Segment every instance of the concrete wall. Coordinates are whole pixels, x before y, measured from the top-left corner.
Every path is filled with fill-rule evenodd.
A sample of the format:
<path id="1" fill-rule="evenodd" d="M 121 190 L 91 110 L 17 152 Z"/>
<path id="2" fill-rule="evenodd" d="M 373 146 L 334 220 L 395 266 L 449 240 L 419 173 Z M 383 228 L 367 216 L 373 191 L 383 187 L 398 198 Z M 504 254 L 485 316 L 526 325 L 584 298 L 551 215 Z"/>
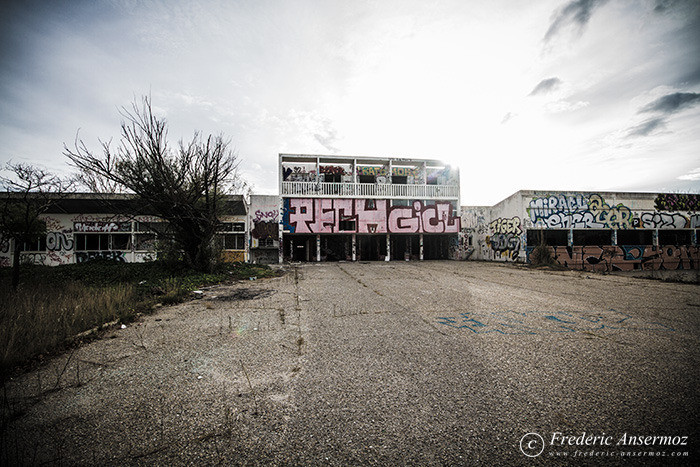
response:
<path id="1" fill-rule="evenodd" d="M 254 263 L 267 264 L 277 263 L 279 255 L 279 234 L 278 236 L 280 218 L 279 211 L 279 197 L 274 195 L 251 195 L 248 216 L 248 224 L 247 231 L 250 232 L 249 239 L 250 261 Z"/>
<path id="2" fill-rule="evenodd" d="M 555 230 L 566 234 L 566 244 L 550 248 L 557 262 L 570 268 L 590 270 L 673 269 L 699 269 L 698 230 L 700 226 L 700 195 L 690 195 L 642 193 L 520 191 L 491 208 L 479 207 L 462 207 L 462 236 L 473 250 L 467 257 L 471 259 L 526 262 L 537 243 L 527 240 L 527 231 L 532 230 Z M 584 231 L 598 231 L 611 241 L 602 243 L 583 243 L 575 237 L 584 238 Z M 641 233 L 651 240 L 639 245 L 621 239 L 630 231 Z M 664 240 L 672 237 L 667 231 L 681 232 L 688 239 L 681 242 Z"/>

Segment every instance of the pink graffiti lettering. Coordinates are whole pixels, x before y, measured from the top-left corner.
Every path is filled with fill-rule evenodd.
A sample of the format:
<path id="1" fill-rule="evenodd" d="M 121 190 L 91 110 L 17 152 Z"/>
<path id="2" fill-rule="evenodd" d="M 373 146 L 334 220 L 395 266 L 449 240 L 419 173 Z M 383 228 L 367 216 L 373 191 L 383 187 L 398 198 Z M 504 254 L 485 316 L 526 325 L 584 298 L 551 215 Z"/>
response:
<path id="1" fill-rule="evenodd" d="M 278 216 L 278 210 L 274 210 L 264 211 L 260 210 L 256 210 L 255 215 L 253 219 L 254 222 L 259 222 L 262 220 L 276 220 Z"/>
<path id="2" fill-rule="evenodd" d="M 452 215 L 453 210 L 452 203 L 440 202 L 425 207 L 420 201 L 415 201 L 412 206 L 390 206 L 388 200 L 348 199 L 333 200 L 329 199 L 290 199 L 287 204 L 288 210 L 289 227 L 296 233 L 330 233 L 347 232 L 380 234 L 385 233 L 458 233 L 461 228 L 461 218 Z"/>

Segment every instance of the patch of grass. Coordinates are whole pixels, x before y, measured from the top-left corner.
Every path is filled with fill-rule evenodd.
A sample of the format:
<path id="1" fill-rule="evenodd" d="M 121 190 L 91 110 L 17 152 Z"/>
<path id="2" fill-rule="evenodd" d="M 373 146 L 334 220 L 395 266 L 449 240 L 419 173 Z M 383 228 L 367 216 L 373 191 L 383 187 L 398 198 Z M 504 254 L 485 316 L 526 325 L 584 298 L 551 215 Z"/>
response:
<path id="1" fill-rule="evenodd" d="M 42 354 L 58 351 L 70 344 L 76 335 L 111 322 L 128 322 L 140 313 L 150 313 L 157 302 L 166 305 L 182 302 L 191 296 L 192 290 L 209 285 L 239 279 L 272 277 L 278 273 L 265 266 L 237 263 L 222 264 L 213 273 L 203 273 L 187 268 L 184 264 L 171 262 L 125 263 L 106 261 L 94 261 L 85 263 L 57 266 L 26 266 L 22 268 L 19 289 L 15 293 L 10 286 L 10 269 L 0 269 L 0 372 L 24 363 Z"/>

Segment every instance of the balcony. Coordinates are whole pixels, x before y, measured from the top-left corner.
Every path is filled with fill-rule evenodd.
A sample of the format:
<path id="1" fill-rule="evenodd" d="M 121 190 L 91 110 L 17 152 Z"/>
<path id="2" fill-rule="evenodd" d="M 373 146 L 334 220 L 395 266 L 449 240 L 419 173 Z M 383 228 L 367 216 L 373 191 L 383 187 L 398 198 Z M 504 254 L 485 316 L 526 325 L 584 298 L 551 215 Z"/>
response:
<path id="1" fill-rule="evenodd" d="M 356 183 L 301 182 L 286 182 L 282 181 L 281 196 L 306 197 L 362 198 L 399 199 L 459 199 L 459 187 L 455 185 L 430 185 L 396 184 Z"/>

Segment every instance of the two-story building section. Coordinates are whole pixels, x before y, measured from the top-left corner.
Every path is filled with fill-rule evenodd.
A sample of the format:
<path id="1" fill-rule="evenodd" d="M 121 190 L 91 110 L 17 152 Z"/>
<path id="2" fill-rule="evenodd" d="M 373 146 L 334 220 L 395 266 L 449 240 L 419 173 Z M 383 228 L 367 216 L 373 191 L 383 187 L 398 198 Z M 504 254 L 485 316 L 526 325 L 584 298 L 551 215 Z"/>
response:
<path id="1" fill-rule="evenodd" d="M 436 160 L 423 159 L 279 154 L 279 184 L 281 221 L 279 227 L 279 261 L 347 261 L 450 259 L 457 248 L 460 229 L 460 190 L 458 169 Z"/>

